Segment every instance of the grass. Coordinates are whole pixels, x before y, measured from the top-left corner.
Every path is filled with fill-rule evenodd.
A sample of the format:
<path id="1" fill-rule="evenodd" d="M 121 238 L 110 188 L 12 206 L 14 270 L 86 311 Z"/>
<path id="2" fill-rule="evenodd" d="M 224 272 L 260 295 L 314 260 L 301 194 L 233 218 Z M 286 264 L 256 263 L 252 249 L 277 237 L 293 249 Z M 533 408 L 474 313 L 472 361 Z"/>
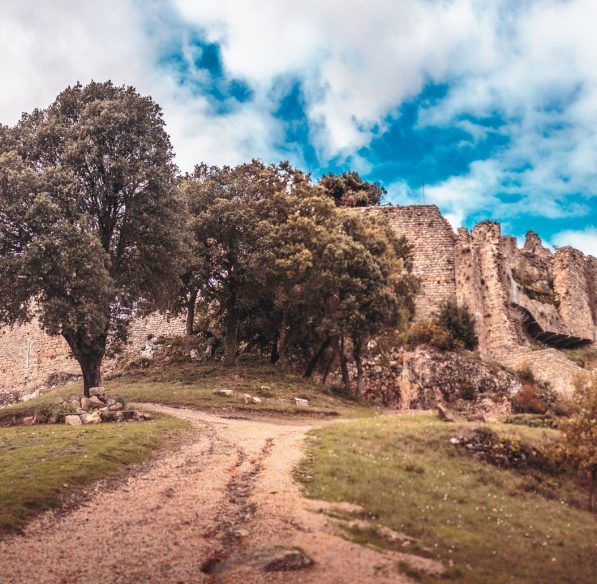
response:
<path id="1" fill-rule="evenodd" d="M 19 426 L 0 429 L 0 539 L 10 533 L 17 532 L 37 513 L 60 505 L 81 488 L 97 480 L 111 475 L 133 463 L 139 463 L 175 433 L 186 427 L 185 423 L 167 416 L 157 416 L 153 421 L 134 423 L 90 425 L 74 427 L 61 425 Z"/>
<path id="2" fill-rule="evenodd" d="M 123 396 L 129 401 L 156 403 L 177 407 L 185 407 L 222 413 L 241 414 L 316 416 L 340 416 L 348 417 L 371 416 L 378 410 L 360 405 L 354 401 L 335 394 L 326 386 L 290 373 L 281 372 L 275 366 L 256 364 L 240 365 L 230 370 L 217 365 L 180 364 L 135 370 L 104 380 L 107 393 L 112 397 Z M 16 404 L 0 409 L 0 425 L 9 423 L 15 418 L 32 415 L 39 406 L 56 403 L 57 398 L 82 394 L 82 383 L 73 383 L 43 394 L 29 401 Z M 245 404 L 242 397 L 246 392 L 263 400 L 257 404 Z M 296 407 L 293 397 L 301 397 L 309 399 L 309 407 Z M 220 396 L 213 393 L 219 389 L 232 389 L 236 394 L 231 397 Z"/>
<path id="3" fill-rule="evenodd" d="M 415 539 L 420 549 L 429 550 L 432 557 L 443 562 L 448 571 L 442 577 L 419 573 L 410 576 L 424 582 L 447 581 L 470 584 L 592 583 L 597 572 L 596 516 L 568 503 L 585 502 L 585 496 L 571 480 L 535 473 L 531 474 L 498 468 L 462 454 L 450 442 L 450 437 L 469 424 L 453 425 L 440 422 L 431 415 L 418 414 L 357 420 L 316 430 L 311 435 L 308 455 L 296 472 L 307 496 L 334 502 L 344 501 L 362 506 L 364 510 L 358 517 L 403 533 Z M 491 428 L 498 433 L 537 445 L 557 434 L 552 430 L 492 424 Z M 383 540 L 360 529 L 349 535 L 358 542 L 384 547 Z"/>

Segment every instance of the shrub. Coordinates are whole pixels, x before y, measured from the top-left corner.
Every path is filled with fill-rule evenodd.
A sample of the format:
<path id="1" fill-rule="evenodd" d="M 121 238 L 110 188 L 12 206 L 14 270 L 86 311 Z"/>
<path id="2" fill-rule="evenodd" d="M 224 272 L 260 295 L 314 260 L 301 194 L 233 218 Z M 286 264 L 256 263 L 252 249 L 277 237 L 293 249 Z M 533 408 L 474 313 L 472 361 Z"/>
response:
<path id="1" fill-rule="evenodd" d="M 72 403 L 68 402 L 52 404 L 48 403 L 39 405 L 34 411 L 34 416 L 37 422 L 42 424 L 51 423 L 62 422 L 65 416 L 74 413 L 76 413 L 77 409 Z"/>
<path id="2" fill-rule="evenodd" d="M 535 383 L 535 377 L 533 371 L 528 363 L 524 363 L 517 371 L 517 375 L 521 381 L 529 383 Z"/>
<path id="3" fill-rule="evenodd" d="M 419 345 L 426 344 L 434 347 L 440 350 L 449 350 L 454 349 L 456 344 L 454 339 L 450 332 L 436 323 L 431 321 L 425 321 L 412 326 L 406 336 L 406 346 L 411 349 Z"/>
<path id="4" fill-rule="evenodd" d="M 449 332 L 455 341 L 461 345 L 465 349 L 472 350 L 476 348 L 478 344 L 478 339 L 475 330 L 475 324 L 474 319 L 466 304 L 458 304 L 457 301 L 452 299 L 444 303 L 441 308 L 437 320 L 438 325 Z"/>
<path id="5" fill-rule="evenodd" d="M 549 408 L 541 398 L 535 385 L 525 381 L 522 388 L 512 399 L 512 405 L 514 413 L 539 414 L 546 414 Z"/>

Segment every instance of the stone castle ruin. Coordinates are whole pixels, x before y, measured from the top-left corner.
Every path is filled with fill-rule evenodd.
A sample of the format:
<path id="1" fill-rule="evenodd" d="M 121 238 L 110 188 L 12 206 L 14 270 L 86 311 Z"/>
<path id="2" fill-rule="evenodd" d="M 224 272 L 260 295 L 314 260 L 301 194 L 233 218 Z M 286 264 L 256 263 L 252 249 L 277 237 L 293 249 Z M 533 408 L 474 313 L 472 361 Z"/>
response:
<path id="1" fill-rule="evenodd" d="M 443 302 L 453 298 L 467 304 L 475 318 L 481 358 L 515 370 L 528 365 L 537 379 L 549 382 L 560 394 L 571 394 L 576 377 L 586 372 L 567 357 L 562 350 L 591 346 L 596 348 L 597 330 L 597 259 L 570 247 L 562 247 L 553 252 L 546 248 L 536 234 L 529 232 L 522 248 L 518 248 L 515 238 L 502 235 L 499 223 L 482 222 L 470 231 L 460 228 L 456 234 L 435 205 L 374 207 L 362 209 L 365 214 L 383 214 L 398 234 L 405 235 L 414 245 L 414 273 L 420 278 L 421 286 L 416 302 L 415 322 L 431 319 Z M 34 323 L 0 331 L 0 403 L 12 393 L 33 391 L 36 387 L 79 374 L 78 365 L 70 356 L 65 342 L 59 337 L 49 337 Z M 156 314 L 133 322 L 126 351 L 127 355 L 140 355 L 150 337 L 185 334 L 182 320 L 169 320 Z"/>

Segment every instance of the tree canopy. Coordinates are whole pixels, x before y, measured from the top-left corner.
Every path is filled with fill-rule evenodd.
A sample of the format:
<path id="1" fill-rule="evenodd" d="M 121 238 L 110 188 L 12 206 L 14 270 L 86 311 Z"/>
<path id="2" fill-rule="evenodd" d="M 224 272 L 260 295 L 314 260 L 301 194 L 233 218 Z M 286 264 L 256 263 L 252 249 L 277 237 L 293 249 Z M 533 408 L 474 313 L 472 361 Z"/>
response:
<path id="1" fill-rule="evenodd" d="M 124 331 L 131 309 L 136 308 L 151 310 L 168 307 L 178 279 L 177 258 L 181 249 L 180 207 L 175 196 L 175 174 L 172 150 L 159 107 L 151 98 L 141 96 L 133 88 L 93 82 L 86 86 L 78 84 L 63 91 L 48 108 L 25 114 L 15 127 L 2 129 L 0 136 L 0 321 L 7 324 L 25 322 L 36 316 L 48 334 L 63 336 L 82 368 L 85 392 L 100 382 L 100 367 L 109 337 Z"/>
<path id="2" fill-rule="evenodd" d="M 322 177 L 319 182 L 320 186 L 324 189 L 325 194 L 331 197 L 337 206 L 352 207 L 362 207 L 379 205 L 383 196 L 386 192 L 385 188 L 375 181 L 375 183 L 364 181 L 357 172 L 349 171 L 339 175 L 327 174 Z"/>

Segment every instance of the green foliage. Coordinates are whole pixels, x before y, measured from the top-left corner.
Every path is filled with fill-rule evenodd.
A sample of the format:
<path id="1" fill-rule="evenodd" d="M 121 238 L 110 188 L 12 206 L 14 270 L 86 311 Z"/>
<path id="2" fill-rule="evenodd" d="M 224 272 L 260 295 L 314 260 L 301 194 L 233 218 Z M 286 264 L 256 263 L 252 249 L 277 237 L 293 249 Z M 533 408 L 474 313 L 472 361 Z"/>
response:
<path id="1" fill-rule="evenodd" d="M 454 300 L 447 300 L 440 308 L 437 320 L 438 325 L 446 330 L 450 333 L 456 344 L 468 350 L 472 350 L 476 348 L 478 344 L 478 339 L 475 332 L 475 323 L 473 317 L 465 304 L 459 304 Z"/>
<path id="2" fill-rule="evenodd" d="M 323 189 L 326 195 L 332 198 L 337 206 L 352 207 L 363 207 L 380 204 L 382 196 L 387 192 L 379 183 L 371 183 L 363 180 L 357 172 L 346 172 L 339 175 L 327 174 L 320 179 L 319 184 Z"/>
<path id="3" fill-rule="evenodd" d="M 194 294 L 203 313 L 211 316 L 203 326 L 224 344 L 224 362 L 229 365 L 235 362 L 242 342 L 246 350 L 271 352 L 273 361 L 285 362 L 288 354 L 306 363 L 322 352 L 318 347 L 339 346 L 338 339 L 350 341 L 358 358 L 369 337 L 408 319 L 417 282 L 409 273 L 412 266 L 412 249 L 405 239 L 397 237 L 384 221 L 341 211 L 323 194 L 322 189 L 311 184 L 308 176 L 285 163 L 269 165 L 253 161 L 233 168 L 199 167 L 181 183 L 182 196 L 189 210 L 189 224 L 193 234 L 193 258 L 187 267 L 180 306 L 187 306 Z"/>
<path id="4" fill-rule="evenodd" d="M 0 321 L 4 324 L 22 323 L 36 316 L 47 333 L 64 337 L 82 368 L 86 387 L 98 384 L 100 366 L 109 338 L 123 337 L 132 308 L 156 309 L 168 307 L 178 274 L 177 259 L 180 254 L 180 208 L 174 196 L 175 167 L 172 161 L 172 150 L 159 107 L 148 97 L 142 97 L 133 88 L 93 82 L 86 86 L 76 85 L 64 90 L 48 108 L 24 115 L 15 127 L 6 129 L 0 136 Z"/>

